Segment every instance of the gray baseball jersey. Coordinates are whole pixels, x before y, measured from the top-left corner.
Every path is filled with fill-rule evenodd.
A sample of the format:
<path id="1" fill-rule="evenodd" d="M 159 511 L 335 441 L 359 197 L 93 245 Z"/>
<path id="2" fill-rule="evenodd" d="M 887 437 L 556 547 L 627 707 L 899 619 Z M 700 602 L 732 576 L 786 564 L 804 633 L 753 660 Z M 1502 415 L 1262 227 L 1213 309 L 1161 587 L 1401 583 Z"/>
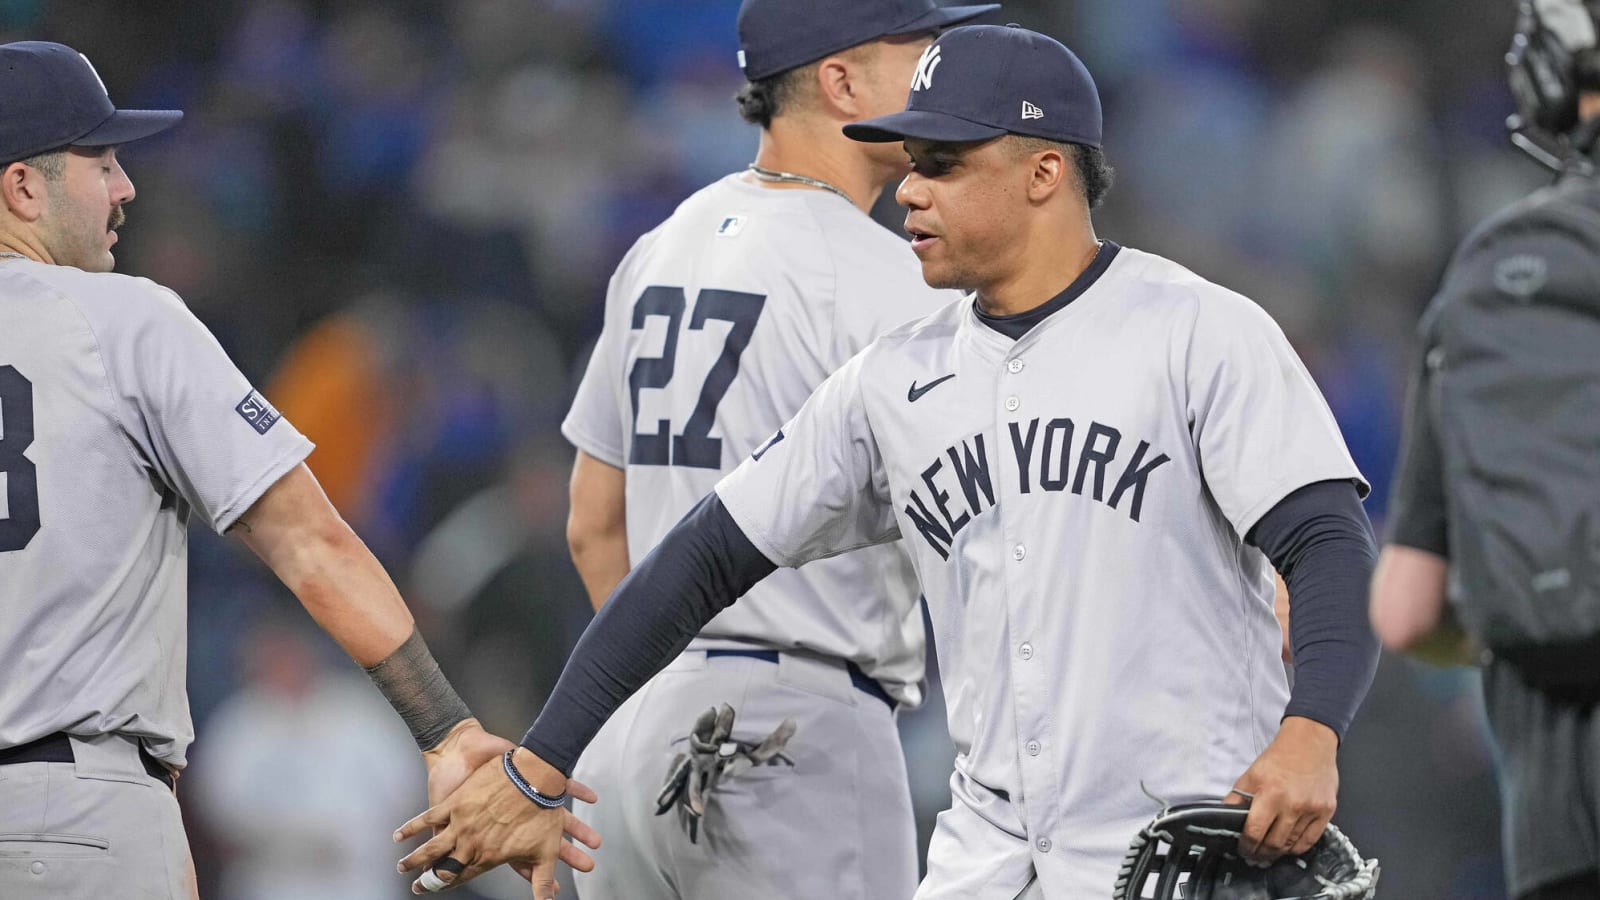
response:
<path id="1" fill-rule="evenodd" d="M 771 190 L 730 175 L 692 195 L 666 222 L 639 240 L 615 272 L 608 291 L 603 331 L 562 431 L 572 443 L 593 457 L 626 470 L 627 533 L 631 560 L 640 560 L 718 480 L 791 416 L 828 375 L 885 330 L 937 309 L 954 295 L 927 288 L 909 248 L 842 198 L 819 190 Z M 706 626 L 692 648 L 715 647 L 722 638 L 757 642 L 777 648 L 802 648 L 856 662 L 902 702 L 914 705 L 921 700 L 924 642 L 913 573 L 900 547 L 880 547 L 770 577 Z"/>
<path id="2" fill-rule="evenodd" d="M 1083 293 L 1014 341 L 982 323 L 969 299 L 889 333 L 835 373 L 780 432 L 716 488 L 741 530 L 774 562 L 788 566 L 904 536 L 930 607 L 957 757 L 953 809 L 941 816 L 929 853 L 930 873 L 917 897 L 1014 897 L 1034 875 L 1048 898 L 1108 896 L 1128 839 L 1156 810 L 1139 783 L 1171 803 L 1223 795 L 1273 737 L 1288 697 L 1269 561 L 1241 538 L 1260 516 L 1295 489 L 1317 481 L 1360 478 L 1324 400 L 1276 324 L 1255 304 L 1155 255 L 1111 247 L 1115 257 Z"/>
<path id="3" fill-rule="evenodd" d="M 185 689 L 186 639 L 187 520 L 195 512 L 212 528 L 225 531 L 265 490 L 306 457 L 312 445 L 254 391 L 212 336 L 173 293 L 147 280 L 10 258 L 0 260 L 0 748 L 21 744 L 61 731 L 84 736 L 115 732 L 139 738 L 156 758 L 181 767 L 193 733 Z"/>

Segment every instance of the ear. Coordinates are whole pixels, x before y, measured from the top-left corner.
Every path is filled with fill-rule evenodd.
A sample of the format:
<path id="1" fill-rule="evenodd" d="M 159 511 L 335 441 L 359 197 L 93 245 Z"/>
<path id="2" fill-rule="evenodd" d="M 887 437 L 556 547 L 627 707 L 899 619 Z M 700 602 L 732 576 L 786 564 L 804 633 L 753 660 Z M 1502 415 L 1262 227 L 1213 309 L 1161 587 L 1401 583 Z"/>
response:
<path id="1" fill-rule="evenodd" d="M 0 200 L 13 216 L 25 222 L 36 222 L 43 214 L 48 202 L 46 180 L 43 173 L 21 162 L 13 162 L 0 171 Z"/>
<path id="2" fill-rule="evenodd" d="M 1064 190 L 1071 191 L 1075 186 L 1075 176 L 1071 162 L 1060 149 L 1052 147 L 1032 153 L 1029 157 L 1026 188 L 1029 200 L 1035 203 L 1044 202 Z"/>
<path id="3" fill-rule="evenodd" d="M 836 116 L 851 120 L 859 119 L 865 116 L 864 92 L 866 88 L 865 77 L 865 67 L 855 63 L 843 53 L 822 59 L 818 64 L 817 73 L 818 95 L 824 106 Z"/>

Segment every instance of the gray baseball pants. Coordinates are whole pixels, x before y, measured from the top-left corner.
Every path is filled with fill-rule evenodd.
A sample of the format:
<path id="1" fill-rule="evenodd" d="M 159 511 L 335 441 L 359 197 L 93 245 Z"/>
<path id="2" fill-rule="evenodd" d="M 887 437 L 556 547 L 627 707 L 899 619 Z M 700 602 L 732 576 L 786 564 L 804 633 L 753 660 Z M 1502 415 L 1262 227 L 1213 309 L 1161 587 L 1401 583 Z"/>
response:
<path id="1" fill-rule="evenodd" d="M 113 734 L 89 739 L 71 738 L 75 763 L 31 762 L 0 766 L 0 896 L 9 900 L 60 900 L 65 897 L 92 900 L 187 900 L 195 895 L 193 867 L 177 801 L 171 788 L 145 772 L 134 740 Z"/>
<path id="2" fill-rule="evenodd" d="M 599 805 L 576 804 L 576 813 L 604 835 L 593 873 L 574 876 L 581 900 L 746 900 L 751 897 L 826 897 L 832 900 L 910 900 L 917 881 L 916 837 L 905 764 L 892 711 L 883 701 L 853 686 L 846 669 L 838 660 L 785 652 L 776 663 L 743 657 L 708 656 L 692 649 L 679 657 L 619 709 L 582 757 L 573 775 L 600 794 Z M 725 701 L 736 709 L 733 737 L 758 742 L 791 716 L 798 727 L 783 756 L 793 763 L 759 767 L 722 782 L 710 796 L 698 842 L 692 844 L 675 811 L 657 817 L 655 799 L 673 759 L 700 713 Z"/>

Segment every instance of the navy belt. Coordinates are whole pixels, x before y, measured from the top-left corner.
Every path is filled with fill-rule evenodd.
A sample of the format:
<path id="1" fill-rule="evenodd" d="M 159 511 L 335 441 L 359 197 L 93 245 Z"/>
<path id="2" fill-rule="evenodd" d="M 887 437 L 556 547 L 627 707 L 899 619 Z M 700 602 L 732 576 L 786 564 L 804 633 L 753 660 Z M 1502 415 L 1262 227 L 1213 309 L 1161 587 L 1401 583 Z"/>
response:
<path id="1" fill-rule="evenodd" d="M 854 687 L 880 700 L 893 711 L 897 704 L 877 680 L 869 676 L 853 661 L 845 661 L 850 680 Z M 705 651 L 706 658 L 727 657 L 745 657 L 777 664 L 780 658 L 780 651 L 772 650 L 710 649 Z"/>
<path id="2" fill-rule="evenodd" d="M 14 747 L 0 750 L 0 765 L 40 762 L 69 763 L 76 761 L 68 734 L 59 732 L 40 739 Z M 141 745 L 138 750 L 141 761 L 148 774 L 164 783 L 171 789 L 175 789 L 176 777 L 172 770 L 155 759 Z"/>

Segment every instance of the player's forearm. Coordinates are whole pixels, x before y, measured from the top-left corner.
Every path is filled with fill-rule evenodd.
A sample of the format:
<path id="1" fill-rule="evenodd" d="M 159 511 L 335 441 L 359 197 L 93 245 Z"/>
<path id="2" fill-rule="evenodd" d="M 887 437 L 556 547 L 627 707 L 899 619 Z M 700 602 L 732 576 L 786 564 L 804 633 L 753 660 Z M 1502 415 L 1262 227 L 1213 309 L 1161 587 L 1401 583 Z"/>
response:
<path id="1" fill-rule="evenodd" d="M 570 501 L 567 534 L 569 549 L 594 609 L 598 610 L 629 571 L 630 564 L 626 524 L 625 471 L 602 461 L 580 450 L 576 455 L 569 491 Z"/>
<path id="2" fill-rule="evenodd" d="M 472 716 L 439 669 L 416 630 L 412 616 L 383 567 L 333 508 L 308 469 L 302 465 L 281 478 L 240 518 L 233 532 L 263 560 L 296 596 L 311 616 L 367 673 L 406 722 L 421 749 L 436 747 L 456 724 Z"/>
<path id="3" fill-rule="evenodd" d="M 1374 541 L 1354 487 L 1347 482 L 1324 482 L 1297 490 L 1264 516 L 1252 531 L 1252 538 L 1282 573 L 1291 598 L 1290 633 L 1296 681 L 1284 716 L 1302 717 L 1321 723 L 1342 739 L 1370 685 L 1376 669 L 1378 646 L 1366 617 L 1366 589 L 1376 557 Z"/>
<path id="4" fill-rule="evenodd" d="M 713 492 L 698 504 L 624 580 L 587 629 L 574 650 L 549 701 L 521 744 L 565 775 L 569 773 L 589 741 L 621 703 L 676 656 L 713 617 L 777 568 L 746 538 Z"/>
<path id="5" fill-rule="evenodd" d="M 569 520 L 568 543 L 573 562 L 583 582 L 593 608 L 598 611 L 629 571 L 629 556 L 625 528 L 603 531 L 591 529 L 585 530 L 576 524 L 576 514 Z"/>
<path id="6" fill-rule="evenodd" d="M 308 468 L 302 464 L 280 478 L 242 515 L 229 532 L 246 544 L 298 598 L 312 616 L 361 666 L 372 666 L 389 655 L 405 641 L 415 627 L 410 612 L 384 569 L 330 503 Z"/>
<path id="7" fill-rule="evenodd" d="M 369 668 L 391 655 L 415 630 L 413 617 L 385 570 L 364 544 L 342 521 L 326 524 L 315 533 L 303 535 L 293 548 L 278 556 L 274 570 L 316 622 L 359 664 Z"/>
<path id="8" fill-rule="evenodd" d="M 1459 633 L 1449 612 L 1446 597 L 1447 562 L 1444 557 L 1425 549 L 1392 543 L 1385 546 L 1380 556 L 1372 579 L 1369 615 L 1372 627 L 1386 648 L 1406 653 L 1424 642 L 1444 625 L 1449 632 Z"/>

